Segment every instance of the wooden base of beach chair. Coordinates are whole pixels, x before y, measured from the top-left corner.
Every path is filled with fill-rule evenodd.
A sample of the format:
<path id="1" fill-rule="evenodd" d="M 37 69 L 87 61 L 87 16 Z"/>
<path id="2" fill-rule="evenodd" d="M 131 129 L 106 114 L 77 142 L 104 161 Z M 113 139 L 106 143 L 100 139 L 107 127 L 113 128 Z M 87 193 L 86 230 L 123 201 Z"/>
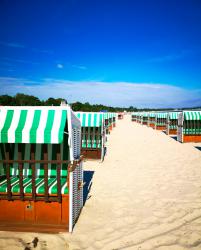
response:
<path id="1" fill-rule="evenodd" d="M 156 130 L 160 130 L 161 131 L 166 130 L 166 126 L 156 126 Z"/>
<path id="2" fill-rule="evenodd" d="M 166 134 L 173 135 L 177 135 L 177 129 L 171 129 L 170 128 L 169 133 Z"/>
<path id="3" fill-rule="evenodd" d="M 101 149 L 81 149 L 81 153 L 85 159 L 101 159 Z"/>
<path id="4" fill-rule="evenodd" d="M 26 201 L 18 200 L 14 200 L 10 201 L 6 200 L 0 200 L 0 230 L 18 231 L 51 232 L 68 231 L 69 223 L 69 195 L 62 195 L 62 199 L 61 203 L 57 202 L 34 201 L 30 200 L 31 201 L 25 200 Z"/>
<path id="5" fill-rule="evenodd" d="M 147 122 L 143 122 L 143 125 L 147 125 Z"/>
<path id="6" fill-rule="evenodd" d="M 183 135 L 183 140 L 184 144 L 186 142 L 201 142 L 201 135 Z"/>
<path id="7" fill-rule="evenodd" d="M 155 124 L 149 124 L 148 126 L 152 128 L 155 128 Z"/>
<path id="8" fill-rule="evenodd" d="M 0 224 L 0 231 L 1 231 L 26 232 L 44 233 L 55 233 L 68 232 L 68 227 L 67 229 L 66 225 L 57 225 L 41 224 L 23 223 L 12 223 L 4 222 Z"/>

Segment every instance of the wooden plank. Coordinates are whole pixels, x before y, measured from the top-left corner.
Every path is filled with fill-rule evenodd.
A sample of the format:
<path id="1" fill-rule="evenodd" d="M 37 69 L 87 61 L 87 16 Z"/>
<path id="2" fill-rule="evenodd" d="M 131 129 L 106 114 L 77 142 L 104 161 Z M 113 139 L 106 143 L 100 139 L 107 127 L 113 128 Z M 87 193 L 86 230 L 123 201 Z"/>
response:
<path id="1" fill-rule="evenodd" d="M 48 158 L 47 145 L 47 144 L 42 145 L 44 146 L 44 159 L 46 162 L 44 164 L 44 178 L 45 194 L 45 201 L 47 202 L 49 201 L 48 196 L 49 196 L 48 191 L 48 166 L 47 162 Z"/>
<path id="2" fill-rule="evenodd" d="M 7 186 L 7 198 L 9 201 L 12 200 L 11 186 L 10 173 L 10 164 L 8 163 L 6 163 L 6 170 Z M 6 151 L 5 153 L 6 159 L 7 161 L 9 158 L 9 154 L 10 156 L 9 151 L 9 146 L 7 143 L 5 147 Z"/>
<path id="3" fill-rule="evenodd" d="M 62 200 L 61 193 L 61 164 L 57 164 L 57 191 L 58 201 L 60 204 Z M 57 160 L 59 161 L 61 160 L 60 145 L 58 145 L 57 154 Z"/>
<path id="4" fill-rule="evenodd" d="M 22 164 L 27 163 L 31 164 L 34 163 L 49 164 L 47 163 L 56 164 L 62 164 L 66 163 L 67 164 L 71 161 L 67 160 L 59 160 L 61 161 L 53 160 L 9 160 L 9 158 L 5 160 L 0 160 L 0 163 L 5 163 L 6 165 L 6 163 L 10 164 L 17 163 Z"/>
<path id="5" fill-rule="evenodd" d="M 22 201 L 24 197 L 23 188 L 23 163 L 19 163 L 19 180 L 20 194 L 20 198 Z M 18 144 L 18 159 L 21 160 L 22 158 L 22 144 Z"/>
<path id="6" fill-rule="evenodd" d="M 32 170 L 32 197 L 33 201 L 36 201 L 36 185 L 35 181 L 36 177 L 36 167 L 35 163 L 33 163 L 31 164 Z M 33 144 L 31 144 L 31 160 L 33 160 L 34 162 L 35 156 L 35 145 Z"/>

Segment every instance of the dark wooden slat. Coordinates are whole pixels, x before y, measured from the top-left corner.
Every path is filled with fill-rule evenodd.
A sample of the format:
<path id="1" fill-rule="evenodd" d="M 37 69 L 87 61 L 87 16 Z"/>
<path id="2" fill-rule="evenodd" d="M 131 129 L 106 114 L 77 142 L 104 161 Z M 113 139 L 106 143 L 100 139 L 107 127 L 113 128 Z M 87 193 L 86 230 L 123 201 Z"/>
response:
<path id="1" fill-rule="evenodd" d="M 52 196 L 48 198 L 48 201 L 51 202 L 58 202 L 58 197 L 56 196 Z M 0 194 L 0 200 L 8 200 L 8 199 L 7 195 L 3 194 Z M 24 201 L 31 201 L 33 200 L 32 196 L 24 196 Z M 35 202 L 36 201 L 44 201 L 44 197 L 42 196 L 36 196 Z M 20 200 L 20 196 L 18 195 L 13 195 L 12 198 L 12 200 Z"/>
<path id="2" fill-rule="evenodd" d="M 19 163 L 19 178 L 20 194 L 20 198 L 22 201 L 24 197 L 23 188 L 23 164 L 21 163 Z M 18 144 L 18 159 L 21 160 L 22 158 L 22 145 L 20 144 Z"/>
<path id="3" fill-rule="evenodd" d="M 5 160 L 0 160 L 0 163 L 9 163 L 7 164 L 20 163 L 18 164 L 23 163 L 21 164 L 27 163 L 32 164 L 30 163 L 34 163 L 49 164 L 47 163 L 55 164 L 60 163 L 58 164 L 62 164 L 66 163 L 67 164 L 71 161 L 67 160 L 62 160 L 58 162 L 57 160 L 11 160 L 7 159 Z"/>
<path id="4" fill-rule="evenodd" d="M 7 186 L 7 198 L 8 200 L 12 200 L 11 186 L 10 171 L 10 164 L 8 163 L 6 163 L 6 170 Z M 6 144 L 6 154 L 5 152 L 6 160 L 10 159 L 9 158 L 9 146 L 10 145 Z"/>
<path id="5" fill-rule="evenodd" d="M 48 159 L 47 144 L 42 145 L 44 146 L 44 161 L 45 159 L 46 163 L 44 163 L 44 178 L 45 194 L 45 201 L 47 202 L 49 201 L 48 197 L 49 199 L 48 188 L 48 162 L 47 164 Z"/>
<path id="6" fill-rule="evenodd" d="M 34 163 L 31 164 L 32 170 L 32 197 L 33 201 L 36 201 L 36 182 L 35 184 L 36 176 L 36 168 Z M 31 160 L 34 160 L 35 158 L 35 146 L 33 143 L 31 146 Z"/>
<path id="7" fill-rule="evenodd" d="M 62 200 L 61 193 L 61 164 L 57 164 L 57 191 L 58 201 L 60 204 Z M 58 145 L 57 150 L 57 160 L 59 161 L 61 160 L 60 145 Z"/>

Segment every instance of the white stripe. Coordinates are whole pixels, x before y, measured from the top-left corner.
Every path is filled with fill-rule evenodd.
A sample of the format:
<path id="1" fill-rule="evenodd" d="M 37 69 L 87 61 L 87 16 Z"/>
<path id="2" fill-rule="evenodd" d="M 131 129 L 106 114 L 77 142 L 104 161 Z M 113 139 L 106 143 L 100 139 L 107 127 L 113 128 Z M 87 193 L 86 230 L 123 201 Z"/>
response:
<path id="1" fill-rule="evenodd" d="M 22 143 L 30 143 L 30 131 L 33 123 L 34 115 L 34 111 L 32 110 L 28 110 L 26 120 L 25 125 L 22 131 Z"/>
<path id="2" fill-rule="evenodd" d="M 17 128 L 20 118 L 21 110 L 15 110 L 14 113 L 10 128 L 8 130 L 8 142 L 10 143 L 14 143 L 15 141 L 15 132 Z"/>
<path id="3" fill-rule="evenodd" d="M 43 181 L 38 185 L 36 189 L 36 193 L 40 192 L 39 191 L 39 189 L 44 183 L 44 178 Z"/>
<path id="4" fill-rule="evenodd" d="M 85 126 L 89 127 L 88 126 L 88 113 L 86 113 L 86 115 Z"/>
<path id="5" fill-rule="evenodd" d="M 61 158 L 63 161 L 63 152 L 64 148 L 63 150 L 64 144 L 64 143 L 63 141 L 61 145 L 60 143 L 60 146 Z M 62 168 L 63 164 L 61 164 L 61 176 L 63 176 L 63 173 L 62 170 L 63 172 Z"/>
<path id="6" fill-rule="evenodd" d="M 51 134 L 51 143 L 58 143 L 59 139 L 58 141 L 59 137 L 59 131 L 61 123 L 62 114 L 62 110 L 57 110 L 55 113 L 53 123 Z"/>
<path id="7" fill-rule="evenodd" d="M 41 160 L 41 144 L 36 144 L 36 148 L 35 157 L 36 160 Z M 36 168 L 36 176 L 38 177 L 40 173 L 40 163 L 37 163 L 35 164 Z"/>
<path id="8" fill-rule="evenodd" d="M 41 113 L 41 117 L 38 128 L 36 134 L 36 143 L 44 143 L 44 131 L 46 126 L 48 115 L 48 110 L 42 110 Z"/>
<path id="9" fill-rule="evenodd" d="M 32 180 L 29 184 L 24 187 L 24 191 L 26 194 L 26 189 L 30 186 L 32 185 Z M 36 181 L 40 178 L 36 178 L 35 182 L 38 182 Z M 42 180 L 37 184 L 38 186 L 40 184 Z"/>
<path id="10" fill-rule="evenodd" d="M 80 116 L 78 119 L 80 120 L 81 125 L 82 127 L 82 118 L 83 114 L 81 113 L 80 113 L 79 112 Z"/>
<path id="11" fill-rule="evenodd" d="M 12 182 L 12 186 L 13 188 L 13 185 L 16 185 L 19 181 L 19 179 L 17 179 L 13 184 Z M 6 193 L 8 190 L 7 188 L 9 187 L 7 185 L 6 189 Z M 12 189 L 12 188 L 11 188 L 11 189 Z"/>
<path id="12" fill-rule="evenodd" d="M 3 109 L 0 113 L 0 134 L 2 130 L 3 129 L 6 118 L 7 112 L 7 110 Z M 1 141 L 1 135 L 0 137 L 0 143 Z"/>
<path id="13" fill-rule="evenodd" d="M 18 168 L 18 164 L 16 161 L 14 164 L 13 162 L 12 174 L 13 176 L 17 176 L 19 172 Z M 18 160 L 18 144 L 15 144 L 14 149 L 14 160 Z"/>
<path id="14" fill-rule="evenodd" d="M 55 184 L 57 184 L 57 180 L 56 180 L 50 185 L 48 193 L 49 192 L 51 194 L 52 189 Z M 57 191 L 58 193 L 58 190 Z"/>
<path id="15" fill-rule="evenodd" d="M 30 146 L 32 145 L 28 144 L 25 144 L 24 161 L 25 160 L 30 160 Z M 29 167 L 29 163 L 24 163 L 23 172 L 23 176 L 26 176 L 26 178 L 29 174 L 29 170 L 30 172 Z"/>
<path id="16" fill-rule="evenodd" d="M 26 178 L 27 177 L 23 178 L 23 186 L 30 183 L 32 180 L 28 179 Z M 12 186 L 11 190 L 13 191 L 14 187 L 18 185 L 19 185 L 19 179 L 16 184 Z M 27 179 L 25 183 L 24 182 L 25 179 Z"/>
<path id="17" fill-rule="evenodd" d="M 7 181 L 7 179 L 4 180 L 0 182 L 0 186 L 5 184 Z M 11 177 L 10 179 L 12 183 L 12 179 L 16 178 L 17 177 Z"/>
<path id="18" fill-rule="evenodd" d="M 66 181 L 61 190 L 61 194 L 64 194 L 64 191 L 67 186 L 67 181 Z"/>

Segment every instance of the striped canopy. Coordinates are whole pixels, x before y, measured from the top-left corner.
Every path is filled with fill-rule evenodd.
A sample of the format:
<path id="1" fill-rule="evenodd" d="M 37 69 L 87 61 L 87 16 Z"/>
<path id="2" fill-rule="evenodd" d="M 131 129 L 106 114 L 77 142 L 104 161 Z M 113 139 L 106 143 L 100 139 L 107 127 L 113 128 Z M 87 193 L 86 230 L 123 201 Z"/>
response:
<path id="1" fill-rule="evenodd" d="M 159 118 L 167 118 L 167 114 L 169 113 L 156 113 L 156 117 Z"/>
<path id="2" fill-rule="evenodd" d="M 174 120 L 175 118 L 175 120 L 178 119 L 179 112 L 169 112 L 169 119 L 170 119 Z"/>
<path id="3" fill-rule="evenodd" d="M 201 120 L 201 111 L 185 111 L 183 112 L 184 114 L 184 120 Z"/>
<path id="4" fill-rule="evenodd" d="M 148 113 L 142 113 L 141 115 L 144 117 L 148 117 Z"/>
<path id="5" fill-rule="evenodd" d="M 0 118 L 0 143 L 55 143 L 57 144 L 63 141 L 64 130 L 67 119 L 67 109 L 63 107 L 24 107 L 1 107 Z"/>
<path id="6" fill-rule="evenodd" d="M 156 117 L 156 113 L 149 113 L 149 117 L 153 118 Z"/>
<path id="7" fill-rule="evenodd" d="M 101 127 L 103 124 L 103 115 L 102 113 L 94 112 L 75 112 L 76 116 L 80 119 L 81 123 L 81 126 L 84 127 Z"/>

